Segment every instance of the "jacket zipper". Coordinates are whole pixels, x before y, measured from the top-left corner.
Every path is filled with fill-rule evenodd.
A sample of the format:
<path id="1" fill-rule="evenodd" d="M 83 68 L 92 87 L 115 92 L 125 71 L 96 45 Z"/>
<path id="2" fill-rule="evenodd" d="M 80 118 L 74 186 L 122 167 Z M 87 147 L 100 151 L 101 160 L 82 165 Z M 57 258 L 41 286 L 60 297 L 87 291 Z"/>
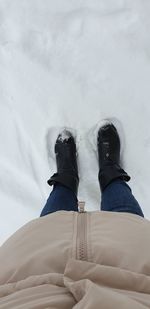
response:
<path id="1" fill-rule="evenodd" d="M 77 259 L 82 260 L 87 260 L 87 214 L 85 210 L 84 209 L 85 203 L 83 202 L 79 202 L 79 211 L 77 215 L 78 215 L 77 228 Z"/>

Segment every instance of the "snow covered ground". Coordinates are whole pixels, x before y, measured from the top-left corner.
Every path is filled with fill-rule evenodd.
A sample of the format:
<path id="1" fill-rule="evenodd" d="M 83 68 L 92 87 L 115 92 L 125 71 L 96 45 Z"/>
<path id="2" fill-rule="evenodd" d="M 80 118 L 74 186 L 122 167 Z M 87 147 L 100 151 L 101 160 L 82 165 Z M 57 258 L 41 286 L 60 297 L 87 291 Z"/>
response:
<path id="1" fill-rule="evenodd" d="M 46 182 L 48 178 L 55 170 L 55 163 L 51 155 L 53 148 L 51 137 L 56 127 L 68 126 L 75 129 L 79 148 L 80 187 L 79 194 L 79 199 L 86 201 L 86 210 L 99 210 L 100 196 L 97 178 L 98 168 L 96 155 L 91 146 L 91 130 L 102 118 L 115 117 L 120 120 L 124 130 L 126 143 L 124 154 L 125 169 L 132 177 L 130 184 L 136 197 L 143 208 L 146 218 L 150 218 L 150 171 L 149 167 L 150 155 L 150 43 L 149 35 L 150 23 L 150 2 L 145 0 L 14 0 L 0 0 L 0 171 L 0 244 L 20 227 L 31 219 L 38 217 L 51 189 Z"/>

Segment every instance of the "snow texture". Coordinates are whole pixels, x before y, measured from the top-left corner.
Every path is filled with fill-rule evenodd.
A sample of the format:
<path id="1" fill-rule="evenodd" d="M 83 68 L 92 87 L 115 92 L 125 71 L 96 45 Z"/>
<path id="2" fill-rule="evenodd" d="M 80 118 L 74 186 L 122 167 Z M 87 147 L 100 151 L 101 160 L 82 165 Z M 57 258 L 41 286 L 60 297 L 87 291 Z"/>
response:
<path id="1" fill-rule="evenodd" d="M 63 143 L 64 143 L 69 140 L 69 139 L 72 135 L 70 131 L 65 129 L 65 128 L 61 131 L 63 132 L 60 132 L 59 136 L 58 134 L 58 140 Z"/>
<path id="2" fill-rule="evenodd" d="M 150 147 L 150 130 L 149 126 L 150 112 L 150 88 L 149 84 L 150 76 L 150 42 L 149 38 L 150 20 L 150 2 L 145 0 L 54 0 L 0 0 L 0 134 L 1 147 L 0 160 L 0 244 L 26 222 L 38 217 L 51 190 L 47 183 L 47 179 L 56 171 L 53 146 L 57 133 L 62 127 L 71 128 L 76 136 L 80 177 L 79 199 L 86 201 L 86 211 L 99 210 L 101 198 L 98 181 L 98 165 L 96 149 L 96 134 L 100 121 L 104 119 L 117 119 L 120 124 L 124 149 L 122 153 L 124 167 L 132 178 L 130 182 L 133 192 L 143 209 L 146 218 L 150 219 L 150 174 L 149 169 Z"/>

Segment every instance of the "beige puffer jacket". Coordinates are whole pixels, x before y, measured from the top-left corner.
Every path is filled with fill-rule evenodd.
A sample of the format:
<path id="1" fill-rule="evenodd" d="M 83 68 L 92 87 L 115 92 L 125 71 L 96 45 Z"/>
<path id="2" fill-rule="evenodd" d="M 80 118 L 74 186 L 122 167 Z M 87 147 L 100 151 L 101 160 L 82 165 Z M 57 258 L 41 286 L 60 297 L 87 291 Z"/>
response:
<path id="1" fill-rule="evenodd" d="M 59 211 L 31 221 L 19 230 L 3 244 L 0 250 L 0 309 L 46 309 L 50 308 L 61 309 L 79 308 L 94 309 L 139 309 L 150 308 L 150 221 L 136 215 L 125 213 L 115 213 L 98 211 L 94 212 L 87 212 Z"/>

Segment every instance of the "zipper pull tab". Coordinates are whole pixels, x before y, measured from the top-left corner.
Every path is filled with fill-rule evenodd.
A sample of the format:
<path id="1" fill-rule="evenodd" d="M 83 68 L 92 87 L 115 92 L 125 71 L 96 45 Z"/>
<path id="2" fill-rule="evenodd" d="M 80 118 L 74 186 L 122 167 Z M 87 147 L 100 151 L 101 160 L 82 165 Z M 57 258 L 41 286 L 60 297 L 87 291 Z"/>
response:
<path id="1" fill-rule="evenodd" d="M 85 212 L 84 207 L 85 209 L 85 202 L 83 201 L 79 201 L 78 204 L 78 211 L 81 213 Z"/>

